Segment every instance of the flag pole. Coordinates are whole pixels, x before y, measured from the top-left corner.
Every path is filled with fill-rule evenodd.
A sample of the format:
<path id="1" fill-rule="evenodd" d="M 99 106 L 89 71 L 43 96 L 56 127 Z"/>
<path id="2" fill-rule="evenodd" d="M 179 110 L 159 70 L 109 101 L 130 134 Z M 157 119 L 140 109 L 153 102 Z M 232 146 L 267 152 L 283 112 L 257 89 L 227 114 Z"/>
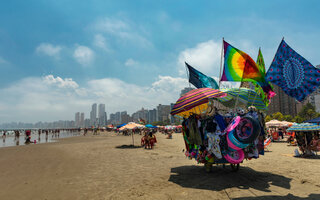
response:
<path id="1" fill-rule="evenodd" d="M 222 39 L 222 45 L 221 54 L 220 65 L 219 80 L 219 90 L 220 88 L 221 78 L 222 74 L 221 76 L 222 70 L 222 63 L 223 57 L 224 43 L 224 36 Z"/>
<path id="2" fill-rule="evenodd" d="M 224 50 L 224 36 L 222 39 L 221 57 L 220 62 L 220 67 L 219 78 L 219 82 L 218 89 L 220 90 L 221 77 L 222 75 L 221 76 L 222 70 L 222 64 L 223 56 L 224 52 L 223 54 Z M 220 104 L 218 104 L 219 109 L 220 108 Z"/>
<path id="3" fill-rule="evenodd" d="M 189 80 L 189 75 L 188 70 L 186 66 L 186 62 L 185 61 L 185 65 L 187 77 L 189 85 L 189 89 L 191 86 Z"/>

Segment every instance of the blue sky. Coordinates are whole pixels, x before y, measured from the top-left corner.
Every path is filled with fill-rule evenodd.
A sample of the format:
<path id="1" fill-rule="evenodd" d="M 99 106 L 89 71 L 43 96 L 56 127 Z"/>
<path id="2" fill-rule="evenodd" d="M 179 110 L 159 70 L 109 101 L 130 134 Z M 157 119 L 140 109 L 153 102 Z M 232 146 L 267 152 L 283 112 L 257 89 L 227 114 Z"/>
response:
<path id="1" fill-rule="evenodd" d="M 313 64 L 320 64 L 319 50 L 320 42 L 319 1 L 189 1 L 185 0 L 169 1 L 111 1 L 95 0 L 89 1 L 59 0 L 31 1 L 5 1 L 0 4 L 0 88 L 2 96 L 0 103 L 0 122 L 18 121 L 33 122 L 41 120 L 48 121 L 63 119 L 72 119 L 77 111 L 85 112 L 87 116 L 92 102 L 105 103 L 108 114 L 112 112 L 127 110 L 131 113 L 143 107 L 152 108 L 160 103 L 165 104 L 175 101 L 183 87 L 187 86 L 185 69 L 183 64 L 184 60 L 201 71 L 213 77 L 218 77 L 222 37 L 234 46 L 248 53 L 255 59 L 260 46 L 268 68 L 279 44 L 283 36 L 289 45 Z"/>

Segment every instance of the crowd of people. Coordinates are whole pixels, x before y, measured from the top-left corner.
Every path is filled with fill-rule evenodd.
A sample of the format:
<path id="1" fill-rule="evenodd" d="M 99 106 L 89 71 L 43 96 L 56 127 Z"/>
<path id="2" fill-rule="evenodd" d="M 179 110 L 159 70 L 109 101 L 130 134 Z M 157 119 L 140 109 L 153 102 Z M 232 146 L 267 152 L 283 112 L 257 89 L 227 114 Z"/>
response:
<path id="1" fill-rule="evenodd" d="M 8 137 L 12 138 L 15 144 L 16 145 L 20 145 L 20 138 L 24 136 L 23 142 L 26 144 L 41 142 L 43 138 L 47 143 L 49 139 L 56 139 L 60 138 L 60 133 L 63 132 L 66 134 L 73 135 L 71 136 L 79 135 L 81 130 L 79 129 L 29 129 L 21 130 L 23 129 L 17 130 L 18 129 L 14 130 L 0 130 L 0 132 L 2 136 L 2 142 L 5 143 L 8 138 Z M 31 138 L 32 134 L 34 139 L 32 140 Z"/>

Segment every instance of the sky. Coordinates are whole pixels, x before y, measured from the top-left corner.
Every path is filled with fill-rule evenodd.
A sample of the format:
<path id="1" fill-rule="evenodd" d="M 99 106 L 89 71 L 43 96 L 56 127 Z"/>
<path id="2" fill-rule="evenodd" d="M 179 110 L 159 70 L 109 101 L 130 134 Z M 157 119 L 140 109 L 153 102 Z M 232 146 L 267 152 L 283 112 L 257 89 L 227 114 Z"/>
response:
<path id="1" fill-rule="evenodd" d="M 218 79 L 220 69 L 222 38 L 239 49 L 247 53 L 255 60 L 260 46 L 268 69 L 282 38 L 295 50 L 314 65 L 320 64 L 319 48 L 320 44 L 320 1 L 314 0 L 303 1 L 299 0 L 271 0 L 261 1 L 247 0 L 238 1 L 208 0 L 178 0 L 174 1 L 128 0 L 113 1 L 109 0 L 35 0 L 23 1 L 14 0 L 0 2 L 0 123 L 16 121 L 27 122 L 73 120 L 75 112 L 84 112 L 87 119 L 93 103 L 105 103 L 107 115 L 117 111 L 126 111 L 132 113 L 142 108 L 153 109 L 159 104 L 174 103 L 179 97 L 181 89 L 189 86 L 184 62 L 187 62 L 195 68 L 208 75 Z"/>

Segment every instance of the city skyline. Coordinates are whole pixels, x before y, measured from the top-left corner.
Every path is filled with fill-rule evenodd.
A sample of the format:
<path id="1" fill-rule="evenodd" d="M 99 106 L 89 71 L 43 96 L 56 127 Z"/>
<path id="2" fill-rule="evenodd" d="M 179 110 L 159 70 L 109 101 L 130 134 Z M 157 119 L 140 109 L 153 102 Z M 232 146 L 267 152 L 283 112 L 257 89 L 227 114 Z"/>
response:
<path id="1" fill-rule="evenodd" d="M 95 103 L 91 105 L 91 110 L 89 113 L 89 118 L 85 118 L 86 114 L 83 112 L 78 112 L 74 113 L 74 120 L 61 120 L 49 122 L 37 121 L 39 122 L 34 123 L 16 122 L 0 123 L 0 128 L 78 128 L 82 128 L 96 126 L 94 127 L 100 126 L 100 127 L 112 124 L 118 124 L 131 122 L 133 121 L 138 123 L 141 119 L 146 121 L 144 122 L 152 123 L 158 121 L 170 121 L 167 123 L 174 123 L 174 118 L 170 116 L 171 108 L 173 104 L 169 105 L 165 105 L 159 104 L 156 108 L 150 109 L 145 109 L 143 108 L 131 114 L 128 114 L 127 111 L 119 111 L 115 113 L 109 113 L 111 119 L 107 120 L 107 112 L 105 112 L 105 104 L 99 104 Z M 97 109 L 97 105 L 99 105 L 99 109 Z M 98 112 L 98 115 L 94 115 Z"/>

